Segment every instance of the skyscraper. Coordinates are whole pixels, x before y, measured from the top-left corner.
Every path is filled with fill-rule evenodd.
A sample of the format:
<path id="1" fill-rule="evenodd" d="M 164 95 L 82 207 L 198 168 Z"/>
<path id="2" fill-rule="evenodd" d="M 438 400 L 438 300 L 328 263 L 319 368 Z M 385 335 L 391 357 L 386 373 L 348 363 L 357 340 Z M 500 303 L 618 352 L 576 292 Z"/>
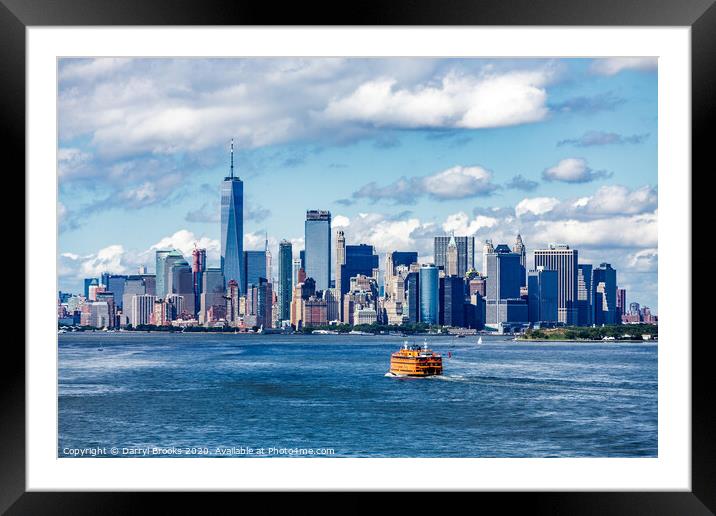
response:
<path id="1" fill-rule="evenodd" d="M 577 308 L 578 312 L 577 319 L 578 326 L 592 326 L 594 317 L 594 310 L 592 280 L 592 264 L 578 264 L 578 287 Z"/>
<path id="2" fill-rule="evenodd" d="M 84 281 L 84 296 L 87 300 L 89 297 L 89 287 L 92 285 L 99 285 L 99 280 L 96 278 L 85 278 Z"/>
<path id="3" fill-rule="evenodd" d="M 494 248 L 491 240 L 487 239 L 483 246 L 483 264 L 481 272 L 483 276 L 487 276 L 487 255 L 494 252 Z"/>
<path id="4" fill-rule="evenodd" d="M 238 177 L 234 177 L 233 148 L 233 138 L 231 144 L 231 154 L 230 175 L 224 178 L 221 187 L 221 266 L 226 284 L 233 279 L 240 286 L 246 284 L 242 274 L 244 269 L 243 262 L 244 258 L 243 249 L 243 183 Z"/>
<path id="5" fill-rule="evenodd" d="M 522 269 L 520 278 L 521 278 L 520 286 L 527 286 L 526 272 L 527 274 L 526 249 L 521 236 L 518 232 L 515 243 L 512 249 L 513 252 L 520 255 L 520 262 Z"/>
<path id="6" fill-rule="evenodd" d="M 535 250 L 534 255 L 535 268 L 542 266 L 547 270 L 556 270 L 558 274 L 558 314 L 559 322 L 569 325 L 577 325 L 578 275 L 578 250 L 570 249 L 568 245 L 560 244 L 550 244 L 547 249 Z"/>
<path id="7" fill-rule="evenodd" d="M 434 239 L 434 249 L 435 265 L 439 268 L 446 269 L 447 261 L 447 252 L 449 244 L 452 238 L 457 247 L 458 261 L 456 274 L 461 277 L 464 277 L 469 269 L 474 267 L 474 237 L 435 236 Z"/>
<path id="8" fill-rule="evenodd" d="M 244 252 L 244 268 L 243 275 L 244 283 L 241 291 L 242 295 L 246 294 L 251 286 L 259 286 L 259 278 L 267 278 L 267 272 L 266 267 L 267 263 L 265 251 L 250 250 Z"/>
<path id="9" fill-rule="evenodd" d="M 534 271 L 528 272 L 528 314 L 529 322 L 534 323 L 541 323 L 548 322 L 553 323 L 558 321 L 558 282 L 557 271 L 551 270 L 547 270 L 540 266 Z"/>
<path id="10" fill-rule="evenodd" d="M 622 317 L 626 312 L 626 289 L 618 288 L 617 287 L 616 309 L 617 307 L 616 322 L 617 324 L 621 323 Z"/>
<path id="11" fill-rule="evenodd" d="M 413 264 L 418 262 L 418 253 L 413 251 L 394 251 L 388 254 L 391 256 L 393 268 L 393 275 L 396 268 L 402 265 L 408 267 Z"/>
<path id="12" fill-rule="evenodd" d="M 375 254 L 375 250 L 372 245 L 364 244 L 350 245 L 345 246 L 345 259 L 341 269 L 341 285 L 337 286 L 340 290 L 341 295 L 345 295 L 350 289 L 350 279 L 360 274 L 367 276 L 372 276 L 374 269 L 379 267 L 379 256 Z"/>
<path id="13" fill-rule="evenodd" d="M 193 280 L 194 302 L 194 308 L 195 312 L 194 315 L 197 315 L 200 308 L 200 296 L 202 292 L 202 287 L 203 273 L 206 268 L 206 249 L 200 249 L 195 247 L 192 252 L 192 270 Z"/>
<path id="14" fill-rule="evenodd" d="M 170 284 L 171 280 L 170 276 L 172 267 L 175 263 L 180 262 L 186 263 L 182 254 L 174 248 L 169 250 L 156 250 L 156 295 L 158 299 L 163 299 L 167 294 L 172 292 Z"/>
<path id="15" fill-rule="evenodd" d="M 305 231 L 305 268 L 307 277 L 315 279 L 317 290 L 324 290 L 330 288 L 331 274 L 331 215 L 329 211 L 319 210 L 310 210 L 306 212 Z"/>
<path id="16" fill-rule="evenodd" d="M 302 269 L 302 262 L 300 258 L 294 258 L 292 261 L 292 288 L 299 283 L 298 276 L 299 271 Z"/>
<path id="17" fill-rule="evenodd" d="M 461 327 L 465 326 L 465 312 L 464 308 L 465 302 L 465 282 L 463 278 L 455 275 L 450 275 L 439 279 L 440 290 L 439 319 L 440 324 L 455 327 Z"/>
<path id="18" fill-rule="evenodd" d="M 292 269 L 293 261 L 292 243 L 286 240 L 282 240 L 279 245 L 278 280 L 278 293 L 279 315 L 279 320 L 288 320 L 290 317 L 290 306 L 292 295 L 292 285 L 293 273 Z"/>
<path id="19" fill-rule="evenodd" d="M 203 273 L 202 284 L 202 292 L 200 296 L 200 302 L 199 321 L 203 323 L 213 322 L 226 316 L 225 283 L 222 272 L 220 268 L 206 268 Z"/>
<path id="20" fill-rule="evenodd" d="M 420 299 L 420 322 L 431 325 L 438 324 L 439 318 L 439 279 L 438 268 L 433 264 L 423 264 L 420 268 L 419 277 Z"/>
<path id="21" fill-rule="evenodd" d="M 616 304 L 617 302 L 617 285 L 616 270 L 612 268 L 609 263 L 601 263 L 599 267 L 593 270 L 594 307 L 595 309 L 594 323 L 597 325 L 608 324 L 618 324 Z"/>
<path id="22" fill-rule="evenodd" d="M 346 244 L 344 232 L 345 231 L 339 230 L 336 233 L 335 263 L 335 280 L 334 284 L 335 288 L 340 290 L 342 282 L 341 275 L 341 267 L 345 262 Z"/>
<path id="23" fill-rule="evenodd" d="M 457 245 L 454 236 L 451 236 L 446 249 L 445 270 L 446 276 L 458 276 L 458 254 L 459 256 Z"/>
<path id="24" fill-rule="evenodd" d="M 486 311 L 486 323 L 497 325 L 504 323 L 522 323 L 528 321 L 527 303 L 520 296 L 520 273 L 522 269 L 520 262 L 520 255 L 511 251 L 508 245 L 500 244 L 491 253 L 487 254 Z"/>
<path id="25" fill-rule="evenodd" d="M 405 305 L 407 309 L 408 322 L 412 324 L 418 323 L 420 320 L 419 272 L 413 272 L 408 273 L 405 279 L 404 285 L 405 291 Z"/>

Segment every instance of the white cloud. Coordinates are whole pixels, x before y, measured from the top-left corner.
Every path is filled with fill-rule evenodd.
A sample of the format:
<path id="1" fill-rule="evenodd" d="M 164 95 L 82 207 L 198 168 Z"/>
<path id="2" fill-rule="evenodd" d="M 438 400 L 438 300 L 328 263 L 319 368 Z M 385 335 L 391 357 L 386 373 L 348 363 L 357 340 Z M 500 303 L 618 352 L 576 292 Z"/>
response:
<path id="1" fill-rule="evenodd" d="M 465 212 L 460 212 L 449 215 L 446 220 L 442 225 L 442 229 L 447 233 L 453 232 L 459 236 L 474 236 L 480 229 L 487 228 L 492 228 L 498 224 L 498 220 L 495 218 L 479 215 L 471 219 Z"/>
<path id="2" fill-rule="evenodd" d="M 178 249 L 185 257 L 190 256 L 195 246 L 199 248 L 205 248 L 207 251 L 207 260 L 218 260 L 220 253 L 220 244 L 218 240 L 212 239 L 205 236 L 198 237 L 192 232 L 185 229 L 182 229 L 169 236 L 163 238 L 142 254 L 152 254 L 154 251 L 162 249 Z"/>
<path id="3" fill-rule="evenodd" d="M 83 80 L 89 80 L 97 78 L 99 76 L 107 76 L 126 67 L 131 63 L 131 59 L 125 58 L 96 58 L 88 60 L 70 60 L 66 65 L 62 67 L 59 74 L 60 80 L 72 80 L 76 79 Z"/>
<path id="4" fill-rule="evenodd" d="M 110 272 L 120 274 L 127 272 L 127 268 L 123 262 L 123 258 L 125 251 L 122 245 L 111 245 L 101 249 L 94 255 L 86 258 L 81 262 L 80 269 L 81 274 L 85 277 L 93 277 L 98 276 L 104 272 Z"/>
<path id="5" fill-rule="evenodd" d="M 644 186 L 635 190 L 631 190 L 625 186 L 617 185 L 607 185 L 599 188 L 593 196 L 580 199 L 575 205 L 580 208 L 584 208 L 588 212 L 594 214 L 613 214 L 617 215 L 634 214 L 656 209 L 658 200 L 656 189 L 649 186 Z"/>
<path id="6" fill-rule="evenodd" d="M 632 269 L 641 272 L 656 272 L 658 267 L 658 249 L 654 248 L 640 250 L 630 255 L 629 256 L 628 266 Z"/>
<path id="7" fill-rule="evenodd" d="M 459 199 L 489 194 L 494 191 L 497 187 L 491 183 L 492 174 L 487 170 L 479 166 L 456 166 L 428 177 L 422 178 L 423 190 L 434 198 L 442 200 Z"/>
<path id="8" fill-rule="evenodd" d="M 328 119 L 357 121 L 377 126 L 420 127 L 444 128 L 449 127 L 474 128 L 500 127 L 535 122 L 543 119 L 548 114 L 546 85 L 553 75 L 549 69 L 529 71 L 516 71 L 499 74 L 486 72 L 479 76 L 471 76 L 454 73 L 446 74 L 438 84 L 420 84 L 410 88 L 397 86 L 397 79 L 386 77 L 365 82 L 349 95 L 334 99 L 329 103 L 324 113 Z"/>
<path id="9" fill-rule="evenodd" d="M 551 197 L 537 197 L 535 198 L 525 198 L 518 203 L 515 208 L 515 216 L 520 217 L 529 213 L 536 215 L 542 215 L 553 210 L 560 202 L 557 198 Z"/>
<path id="10" fill-rule="evenodd" d="M 609 177 L 611 174 L 605 171 L 595 171 L 588 167 L 586 160 L 582 158 L 566 158 L 561 160 L 558 164 L 543 171 L 543 178 L 547 181 L 558 181 L 570 183 L 583 183 L 592 181 L 601 178 Z"/>
<path id="11" fill-rule="evenodd" d="M 634 70 L 647 71 L 656 70 L 658 66 L 658 58 L 654 57 L 617 57 L 613 58 L 597 59 L 590 66 L 590 72 L 600 75 L 612 76 L 624 70 Z"/>
<path id="12" fill-rule="evenodd" d="M 350 218 L 343 215 L 336 215 L 332 220 L 332 226 L 336 228 L 341 227 L 346 227 L 350 225 Z"/>

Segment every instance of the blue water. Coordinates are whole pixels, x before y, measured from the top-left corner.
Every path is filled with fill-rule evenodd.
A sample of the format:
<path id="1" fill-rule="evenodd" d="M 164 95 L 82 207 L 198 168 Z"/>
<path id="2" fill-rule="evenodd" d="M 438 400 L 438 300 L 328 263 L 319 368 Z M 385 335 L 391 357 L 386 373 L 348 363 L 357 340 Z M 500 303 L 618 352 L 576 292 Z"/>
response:
<path id="1" fill-rule="evenodd" d="M 657 344 L 644 343 L 517 343 L 501 337 L 483 337 L 483 344 L 478 346 L 474 337 L 459 339 L 438 336 L 427 340 L 432 349 L 444 355 L 444 376 L 421 379 L 386 378 L 390 354 L 404 342 L 400 337 L 103 333 L 68 333 L 59 336 L 59 456 L 76 456 L 78 449 L 94 449 L 98 456 L 131 456 L 135 449 L 155 450 L 158 456 L 246 456 L 250 453 L 266 456 L 305 456 L 308 449 L 335 457 L 651 457 L 657 456 Z"/>

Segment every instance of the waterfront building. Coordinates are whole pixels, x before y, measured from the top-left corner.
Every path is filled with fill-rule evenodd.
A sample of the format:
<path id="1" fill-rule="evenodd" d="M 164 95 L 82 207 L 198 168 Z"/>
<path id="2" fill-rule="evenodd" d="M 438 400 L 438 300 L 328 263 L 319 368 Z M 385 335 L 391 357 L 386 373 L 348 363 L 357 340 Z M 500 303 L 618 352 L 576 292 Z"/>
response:
<path id="1" fill-rule="evenodd" d="M 340 321 L 341 317 L 340 313 L 341 309 L 341 297 L 339 289 L 334 288 L 323 291 L 323 298 L 326 302 L 327 308 L 327 318 L 329 322 L 336 321 Z"/>
<path id="2" fill-rule="evenodd" d="M 262 277 L 258 279 L 258 284 L 255 288 L 256 294 L 256 326 L 266 328 L 272 328 L 271 318 L 272 320 L 272 299 L 273 297 L 272 286 L 267 279 Z"/>
<path id="3" fill-rule="evenodd" d="M 314 279 L 318 290 L 324 290 L 330 287 L 331 277 L 331 215 L 329 211 L 319 210 L 310 210 L 306 212 L 305 231 L 305 270 L 307 276 Z"/>
<path id="4" fill-rule="evenodd" d="M 123 309 L 123 296 L 124 292 L 125 282 L 128 276 L 126 275 L 122 275 L 108 274 L 106 277 L 106 281 L 105 286 L 107 291 L 110 291 L 114 293 L 115 304 L 115 308 L 121 310 Z"/>
<path id="5" fill-rule="evenodd" d="M 444 326 L 459 327 L 465 326 L 465 282 L 463 278 L 455 275 L 450 275 L 439 280 L 439 323 Z"/>
<path id="6" fill-rule="evenodd" d="M 166 313 L 165 311 L 167 321 L 171 321 L 182 318 L 188 317 L 189 315 L 186 310 L 185 297 L 184 295 L 170 293 L 165 296 Z"/>
<path id="7" fill-rule="evenodd" d="M 328 324 L 328 308 L 326 300 L 315 295 L 313 295 L 304 301 L 303 306 L 303 313 L 302 318 L 304 327 L 313 326 L 322 326 Z"/>
<path id="8" fill-rule="evenodd" d="M 469 269 L 474 267 L 474 256 L 475 250 L 474 237 L 463 236 L 465 237 L 450 235 L 452 236 L 438 236 L 434 237 L 434 258 L 436 267 L 445 270 L 447 265 L 447 252 L 451 239 L 454 239 L 454 244 L 457 248 L 457 275 L 463 278 Z"/>
<path id="9" fill-rule="evenodd" d="M 520 255 L 521 274 L 520 279 L 521 279 L 520 284 L 522 287 L 527 286 L 527 280 L 526 275 L 527 271 L 527 267 L 526 248 L 521 236 L 518 232 L 515 243 L 512 249 L 513 252 Z"/>
<path id="10" fill-rule="evenodd" d="M 156 250 L 156 294 L 158 298 L 164 298 L 168 293 L 172 293 L 172 267 L 176 264 L 189 266 L 180 251 L 174 249 L 168 250 Z"/>
<path id="11" fill-rule="evenodd" d="M 226 303 L 226 321 L 231 326 L 237 326 L 239 322 L 239 308 L 240 288 L 237 280 L 231 279 L 226 282 L 225 277 L 226 286 L 226 293 L 225 297 Z"/>
<path id="12" fill-rule="evenodd" d="M 386 273 L 386 281 L 385 294 L 382 313 L 384 313 L 384 318 L 388 324 L 396 325 L 400 325 L 407 321 L 407 310 L 404 310 L 405 298 L 405 281 L 403 276 L 399 274 L 392 275 L 388 278 Z"/>
<path id="13" fill-rule="evenodd" d="M 599 325 L 607 324 L 605 325 L 618 324 L 616 304 L 617 300 L 616 271 L 609 263 L 601 263 L 599 267 L 595 268 L 593 272 L 594 306 L 594 324 Z"/>
<path id="14" fill-rule="evenodd" d="M 356 307 L 354 311 L 354 325 L 359 325 L 364 324 L 368 325 L 377 323 L 377 312 L 374 308 L 370 307 L 364 307 Z"/>
<path id="15" fill-rule="evenodd" d="M 157 298 L 154 303 L 154 307 L 151 320 L 151 324 L 158 326 L 162 326 L 170 324 L 171 319 L 167 311 L 167 304 L 165 300 Z"/>
<path id="16" fill-rule="evenodd" d="M 266 268 L 266 252 L 263 250 L 250 250 L 244 252 L 244 271 L 242 276 L 244 280 L 241 292 L 243 294 L 247 292 L 253 286 L 258 286 L 259 282 L 259 278 L 267 278 L 268 276 Z"/>
<path id="17" fill-rule="evenodd" d="M 106 290 L 96 294 L 96 301 L 100 303 L 106 303 L 107 309 L 107 321 L 101 326 L 97 326 L 99 327 L 116 328 L 116 318 L 117 310 L 115 298 L 114 293 Z"/>
<path id="18" fill-rule="evenodd" d="M 183 317 L 188 316 L 195 317 L 194 277 L 192 268 L 184 259 L 174 262 L 168 270 L 167 295 L 177 295 L 182 298 L 181 309 L 176 314 L 174 318 L 181 316 Z"/>
<path id="19" fill-rule="evenodd" d="M 130 275 L 126 277 L 123 287 L 122 302 L 122 311 L 128 316 L 127 321 L 129 324 L 133 324 L 131 321 L 132 300 L 134 296 L 147 294 L 144 277 L 140 275 Z"/>
<path id="20" fill-rule="evenodd" d="M 486 320 L 486 303 L 484 297 L 477 293 L 470 294 L 470 304 L 472 308 L 466 305 L 466 319 L 465 321 L 466 327 L 480 330 L 484 329 Z"/>
<path id="21" fill-rule="evenodd" d="M 244 269 L 243 236 L 243 211 L 244 207 L 243 196 L 243 183 L 239 178 L 234 176 L 233 149 L 233 138 L 231 144 L 230 175 L 224 178 L 221 187 L 221 267 L 226 283 L 234 279 L 240 288 L 246 284 L 243 274 Z"/>
<path id="22" fill-rule="evenodd" d="M 621 322 L 622 318 L 626 311 L 626 289 L 618 288 L 617 286 L 616 297 L 616 311 L 617 309 L 616 319 L 617 323 Z"/>
<path id="23" fill-rule="evenodd" d="M 97 328 L 112 328 L 113 326 L 112 320 L 114 316 L 110 313 L 111 308 L 107 301 L 96 301 L 88 304 L 89 312 L 89 316 L 88 325 Z"/>
<path id="24" fill-rule="evenodd" d="M 439 280 L 438 269 L 435 264 L 423 264 L 420 268 L 419 278 L 420 296 L 420 322 L 431 325 L 438 324 L 439 320 Z"/>
<path id="25" fill-rule="evenodd" d="M 578 264 L 578 280 L 577 309 L 578 313 L 577 318 L 577 325 L 582 326 L 592 326 L 594 317 L 594 307 L 592 281 L 592 264 Z"/>
<path id="26" fill-rule="evenodd" d="M 293 276 L 292 265 L 294 265 L 292 243 L 286 240 L 282 240 L 279 245 L 278 280 L 277 302 L 278 306 L 279 320 L 290 320 L 290 308 L 293 280 Z"/>
<path id="27" fill-rule="evenodd" d="M 578 251 L 564 244 L 549 244 L 548 249 L 534 250 L 534 261 L 535 269 L 540 266 L 548 270 L 556 270 L 558 274 L 558 321 L 567 325 L 573 325 L 577 324 L 578 307 L 577 303 L 578 297 Z"/>
<path id="28" fill-rule="evenodd" d="M 342 267 L 346 262 L 346 241 L 344 231 L 338 230 L 336 233 L 335 260 L 335 270 L 334 287 L 340 290 L 342 283 L 341 275 L 342 273 Z"/>
<path id="29" fill-rule="evenodd" d="M 491 253 L 487 254 L 486 312 L 486 324 L 497 325 L 504 323 L 525 323 L 528 319 L 527 302 L 521 298 L 520 271 L 521 273 L 520 255 L 511 251 L 507 245 L 499 244 Z"/>
<path id="30" fill-rule="evenodd" d="M 144 294 L 136 294 L 131 297 L 130 306 L 129 323 L 135 328 L 140 325 L 146 325 L 151 324 L 151 320 L 155 302 L 156 300 L 156 296 Z"/>
<path id="31" fill-rule="evenodd" d="M 192 252 L 192 276 L 194 300 L 194 310 L 193 314 L 196 318 L 200 309 L 200 297 L 203 290 L 202 286 L 203 274 L 206 269 L 206 249 L 202 248 L 197 248 L 195 247 Z"/>
<path id="32" fill-rule="evenodd" d="M 541 265 L 534 271 L 530 271 L 528 275 L 528 319 L 530 323 L 556 323 L 558 319 L 558 278 L 557 271 L 544 269 Z"/>

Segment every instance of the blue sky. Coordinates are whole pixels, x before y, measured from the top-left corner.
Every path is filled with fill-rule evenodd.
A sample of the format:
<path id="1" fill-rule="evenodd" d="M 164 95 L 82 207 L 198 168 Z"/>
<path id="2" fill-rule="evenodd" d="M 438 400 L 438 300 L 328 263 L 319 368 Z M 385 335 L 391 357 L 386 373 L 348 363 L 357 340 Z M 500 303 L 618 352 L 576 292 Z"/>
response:
<path id="1" fill-rule="evenodd" d="M 80 291 L 81 279 L 105 271 L 128 273 L 143 263 L 153 270 L 155 248 L 174 246 L 188 254 L 195 241 L 208 249 L 209 265 L 218 263 L 218 187 L 229 166 L 229 140 L 235 137 L 237 174 L 246 182 L 245 248 L 261 248 L 266 232 L 275 257 L 279 239 L 293 240 L 295 254 L 302 246 L 305 209 L 329 209 L 350 242 L 373 243 L 381 254 L 389 250 L 416 250 L 426 262 L 432 258 L 432 236 L 449 232 L 474 235 L 480 244 L 487 238 L 511 245 L 518 230 L 530 251 L 555 241 L 571 244 L 588 263 L 610 262 L 618 271 L 618 283 L 627 289 L 628 302 L 637 301 L 657 309 L 657 68 L 655 59 L 270 59 L 62 59 L 59 68 L 59 273 L 61 290 Z"/>

